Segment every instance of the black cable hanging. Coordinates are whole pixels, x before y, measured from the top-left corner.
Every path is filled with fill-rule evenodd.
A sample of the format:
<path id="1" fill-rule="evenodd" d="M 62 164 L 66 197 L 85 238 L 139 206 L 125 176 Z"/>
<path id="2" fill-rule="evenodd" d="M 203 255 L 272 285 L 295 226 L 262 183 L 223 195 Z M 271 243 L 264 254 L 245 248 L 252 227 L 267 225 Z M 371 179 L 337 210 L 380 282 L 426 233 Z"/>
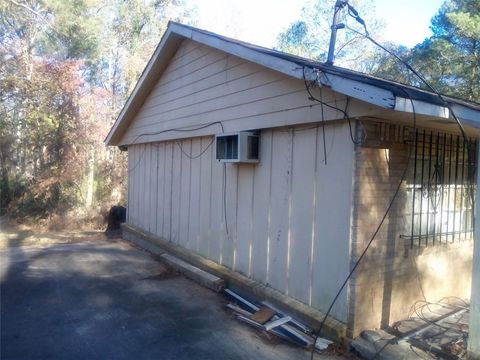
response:
<path id="1" fill-rule="evenodd" d="M 338 298 L 370 247 L 384 222 L 399 192 L 401 185 L 405 178 L 409 165 L 410 161 L 407 161 L 407 165 L 402 173 L 402 177 L 388 206 L 386 211 L 374 233 L 360 256 L 355 263 L 330 305 L 318 329 L 315 333 L 314 341 L 314 345 L 311 351 L 311 359 L 313 360 L 316 342 L 331 311 Z M 432 87 L 417 71 L 395 54 L 374 40 L 369 34 L 365 23 L 356 10 L 352 6 L 348 5 L 348 13 L 358 22 L 363 25 L 365 31 L 365 35 L 348 27 L 347 28 L 365 37 L 399 61 L 404 65 L 415 75 L 433 92 L 438 96 L 449 110 L 456 122 L 464 139 L 464 142 L 467 143 L 467 137 L 463 126 L 457 117 L 450 105 L 441 94 Z M 413 99 L 406 90 L 398 86 L 407 96 L 411 102 L 413 119 L 414 133 L 416 133 L 416 113 Z M 307 92 L 313 100 L 320 101 L 312 96 L 307 85 L 305 77 L 305 68 L 303 74 Z M 386 343 L 374 356 L 375 359 L 389 343 Z M 344 112 L 344 116 L 348 119 L 348 115 Z M 355 141 L 351 131 L 352 141 Z M 417 141 L 417 136 L 414 140 Z M 408 155 L 410 159 L 411 154 Z"/>

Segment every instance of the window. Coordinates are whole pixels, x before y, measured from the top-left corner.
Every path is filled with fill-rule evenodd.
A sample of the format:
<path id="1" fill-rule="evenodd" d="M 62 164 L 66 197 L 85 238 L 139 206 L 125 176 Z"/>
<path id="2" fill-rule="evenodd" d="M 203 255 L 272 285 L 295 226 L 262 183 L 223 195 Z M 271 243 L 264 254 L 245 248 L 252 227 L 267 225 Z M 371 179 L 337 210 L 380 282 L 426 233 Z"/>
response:
<path id="1" fill-rule="evenodd" d="M 408 211 L 406 231 L 410 232 L 400 236 L 411 241 L 410 245 L 426 246 L 438 243 L 449 243 L 472 238 L 474 223 L 474 209 L 476 178 L 476 163 L 477 141 L 470 139 L 464 141 L 463 137 L 425 130 L 417 130 L 412 143 L 410 159 L 412 170 L 407 181 L 407 207 Z"/>

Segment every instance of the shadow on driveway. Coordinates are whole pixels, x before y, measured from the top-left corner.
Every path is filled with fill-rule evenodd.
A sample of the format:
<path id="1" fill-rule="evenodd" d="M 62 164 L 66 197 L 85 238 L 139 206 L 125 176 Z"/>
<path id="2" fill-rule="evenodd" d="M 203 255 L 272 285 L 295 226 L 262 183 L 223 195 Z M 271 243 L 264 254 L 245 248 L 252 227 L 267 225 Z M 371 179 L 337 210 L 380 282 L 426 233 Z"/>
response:
<path id="1" fill-rule="evenodd" d="M 268 342 L 253 330 L 238 322 L 226 311 L 223 297 L 202 287 L 183 277 L 172 273 L 148 254 L 139 250 L 120 240 L 109 241 L 98 240 L 64 244 L 57 244 L 41 248 L 20 246 L 0 250 L 1 302 L 1 359 L 205 359 L 309 359 L 308 352 L 285 344 Z"/>

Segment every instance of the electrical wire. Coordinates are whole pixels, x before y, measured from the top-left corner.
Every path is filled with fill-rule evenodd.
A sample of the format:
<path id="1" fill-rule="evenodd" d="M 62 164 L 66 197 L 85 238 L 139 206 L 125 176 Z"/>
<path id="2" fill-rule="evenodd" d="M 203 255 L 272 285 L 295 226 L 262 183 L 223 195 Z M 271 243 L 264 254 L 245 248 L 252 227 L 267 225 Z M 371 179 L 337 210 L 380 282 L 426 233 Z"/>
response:
<path id="1" fill-rule="evenodd" d="M 185 129 L 186 128 L 182 128 L 170 129 L 158 131 L 139 134 L 139 135 L 135 137 L 131 144 L 135 144 L 138 139 L 144 136 L 149 136 L 156 135 L 169 132 L 190 132 L 200 130 L 215 125 L 220 125 L 223 134 L 225 131 L 224 126 L 221 121 L 215 121 L 198 127 Z M 224 162 L 223 167 L 223 185 L 222 183 L 223 191 L 223 210 L 225 225 L 225 229 L 228 240 L 230 234 L 228 226 L 227 207 L 226 194 L 227 196 L 227 186 L 226 165 Z M 193 156 L 185 152 L 178 140 L 176 142 L 180 149 L 182 153 L 187 157 L 191 159 L 196 159 L 202 156 L 213 144 L 215 139 L 213 138 L 206 148 L 202 150 L 199 154 Z M 134 165 L 133 167 L 128 169 L 129 175 L 140 164 L 146 151 L 146 147 L 142 153 L 140 157 Z"/>
<path id="2" fill-rule="evenodd" d="M 228 241 L 230 237 L 229 227 L 228 227 L 227 206 L 226 196 L 227 194 L 227 176 L 226 171 L 227 171 L 226 167 L 226 163 L 223 163 L 223 181 L 222 185 L 223 189 L 223 212 L 224 218 L 225 228 L 227 239 Z"/>
<path id="3" fill-rule="evenodd" d="M 435 94 L 442 102 L 449 111 L 456 123 L 460 131 L 467 149 L 468 153 L 472 152 L 470 148 L 471 144 L 468 138 L 463 125 L 453 110 L 452 106 L 450 104 L 439 91 L 438 91 L 418 72 L 409 64 L 392 51 L 388 49 L 384 46 L 371 37 L 369 33 L 364 20 L 360 17 L 358 13 L 351 5 L 347 4 L 348 6 L 348 14 L 363 26 L 366 34 L 362 34 L 362 33 L 348 26 L 345 26 L 347 29 L 359 35 L 364 37 L 396 59 L 398 61 L 403 64 L 406 68 L 421 80 L 425 84 L 427 88 Z M 474 190 L 474 186 L 473 183 L 470 190 L 471 196 L 471 201 L 473 204 Z M 401 89 L 406 92 L 403 88 Z M 413 107 L 413 101 L 412 104 Z"/>
<path id="4" fill-rule="evenodd" d="M 409 161 L 407 161 L 407 164 L 402 174 L 401 178 L 393 196 L 380 222 L 372 236 L 364 249 L 347 276 L 339 289 L 336 294 L 323 318 L 317 331 L 315 331 L 314 344 L 315 345 L 318 339 L 324 326 L 326 321 L 339 297 L 361 262 L 375 239 L 392 207 L 399 192 L 402 184 L 406 177 L 406 174 L 409 167 Z M 311 353 L 311 359 L 313 360 L 315 346 L 313 346 Z"/>
<path id="5" fill-rule="evenodd" d="M 179 128 L 163 130 L 152 132 L 138 134 L 130 144 L 131 145 L 135 145 L 138 139 L 144 136 L 151 136 L 171 132 L 190 132 L 199 130 L 204 129 L 217 124 L 221 126 L 222 133 L 224 133 L 224 124 L 220 121 L 216 121 L 198 127 L 185 129 L 186 128 Z M 144 149 L 140 157 L 137 161 L 133 166 L 133 167 L 128 169 L 128 174 L 135 170 L 135 169 L 141 162 L 145 153 L 146 149 Z M 198 157 L 200 157 L 209 148 L 207 147 Z M 188 154 L 183 151 L 181 147 L 182 153 L 184 153 L 188 158 Z M 210 145 L 208 146 L 212 146 L 214 139 Z M 197 157 L 192 157 L 195 158 Z"/>
<path id="6" fill-rule="evenodd" d="M 350 14 L 350 10 L 351 6 L 349 6 L 349 15 L 353 17 L 356 21 L 362 24 L 365 30 L 365 34 L 362 33 L 348 26 L 346 26 L 347 29 L 355 33 L 364 37 L 383 50 L 400 62 L 410 71 L 424 83 L 426 87 L 436 95 L 443 103 L 447 108 L 455 121 L 465 141 L 467 140 L 467 136 L 463 125 L 458 118 L 453 110 L 451 106 L 441 93 L 434 88 L 426 79 L 409 64 L 392 51 L 383 46 L 370 36 L 365 23 L 358 15 L 354 16 Z"/>
<path id="7" fill-rule="evenodd" d="M 312 93 L 310 89 L 311 85 L 308 84 L 305 73 L 305 66 L 303 66 L 302 69 L 305 88 L 309 96 L 309 100 L 314 101 L 315 101 L 321 104 L 322 108 L 325 106 L 334 110 L 338 111 L 342 114 L 344 119 L 348 121 L 350 133 L 350 135 L 352 142 L 356 145 L 360 145 L 362 144 L 364 140 L 360 141 L 354 137 L 353 132 L 352 124 L 351 123 L 351 119 L 345 110 L 342 109 L 336 106 L 334 106 L 315 97 Z M 348 105 L 348 96 L 347 98 L 347 107 Z"/>
<path id="8" fill-rule="evenodd" d="M 320 89 L 320 99 L 322 99 L 322 102 L 320 103 L 321 107 L 322 126 L 322 134 L 323 142 L 324 158 L 324 162 L 326 166 L 327 164 L 327 158 L 326 145 L 325 126 L 324 108 L 323 101 L 323 95 L 321 87 Z"/>
<path id="9" fill-rule="evenodd" d="M 208 145 L 203 149 L 196 155 L 188 154 L 188 153 L 184 151 L 183 147 L 180 142 L 181 141 L 176 141 L 177 146 L 178 146 L 183 154 L 190 159 L 196 159 L 202 156 L 213 144 L 215 140 L 215 139 L 213 136 L 212 138 Z"/>
<path id="10" fill-rule="evenodd" d="M 169 132 L 190 132 L 199 130 L 204 129 L 217 124 L 221 126 L 222 132 L 223 134 L 224 132 L 224 126 L 222 122 L 220 121 L 215 121 L 193 128 L 178 128 L 170 129 L 138 134 L 134 139 L 131 143 L 131 144 L 135 144 L 138 139 L 144 136 L 149 136 L 156 135 Z"/>
<path id="11" fill-rule="evenodd" d="M 409 150 L 408 160 L 397 187 L 391 200 L 379 224 L 360 256 L 355 263 L 330 304 L 328 309 L 323 318 L 318 329 L 314 333 L 314 340 L 310 358 L 313 360 L 315 349 L 315 345 L 319 337 L 327 319 L 331 312 L 336 302 L 356 270 L 368 251 L 368 250 L 375 239 L 391 209 L 399 193 L 401 186 L 405 179 L 410 164 L 411 152 Z M 411 102 L 412 110 L 413 131 L 416 135 L 417 124 L 416 113 L 414 102 L 410 95 L 403 89 L 399 88 L 404 92 Z M 387 342 L 384 346 L 376 352 L 373 358 L 375 359 L 391 342 Z M 363 142 L 357 143 L 353 137 L 353 134 L 349 120 L 350 130 L 350 135 L 355 145 L 359 145 Z M 348 115 L 345 110 L 341 112 L 349 119 Z M 417 137 L 415 137 L 415 145 L 416 147 Z M 307 93 L 311 94 L 307 87 Z"/>
<path id="12" fill-rule="evenodd" d="M 405 178 L 410 161 L 409 160 L 402 174 L 402 177 L 388 206 L 386 211 L 374 233 L 360 256 L 355 263 L 330 305 L 315 335 L 314 345 L 315 345 L 328 316 L 341 293 L 364 257 L 374 240 L 385 220 L 399 192 L 401 185 Z M 364 20 L 359 16 L 357 11 L 352 6 L 348 5 L 348 13 L 358 22 L 363 25 L 366 34 L 362 34 L 355 30 L 348 27 L 347 28 L 365 37 L 401 62 L 414 74 L 433 92 L 438 96 L 449 110 L 456 122 L 465 141 L 467 140 L 466 134 L 463 126 L 453 111 L 450 105 L 439 92 L 430 85 L 417 71 L 395 54 L 374 40 L 369 34 Z M 403 92 L 408 95 L 409 98 L 412 105 L 412 111 L 414 123 L 414 130 L 416 134 L 416 114 L 413 100 L 406 90 L 402 89 Z M 320 101 L 313 97 L 309 89 L 309 87 L 305 77 L 305 68 L 303 68 L 303 75 L 306 89 L 308 93 L 313 100 Z M 380 353 L 389 344 L 388 342 L 375 354 L 374 358 L 376 358 Z M 311 353 L 311 359 L 313 360 L 315 346 L 313 346 Z M 349 118 L 345 111 L 343 112 L 344 116 L 349 120 L 350 129 L 351 129 L 351 126 Z M 350 130 L 352 141 L 356 143 L 351 130 Z"/>

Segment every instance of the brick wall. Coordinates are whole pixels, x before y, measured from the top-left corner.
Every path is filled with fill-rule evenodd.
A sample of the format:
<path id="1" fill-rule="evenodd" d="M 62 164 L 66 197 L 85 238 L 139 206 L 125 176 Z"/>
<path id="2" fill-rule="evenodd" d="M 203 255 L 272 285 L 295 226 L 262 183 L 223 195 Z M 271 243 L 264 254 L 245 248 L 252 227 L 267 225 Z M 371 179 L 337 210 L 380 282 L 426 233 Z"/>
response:
<path id="1" fill-rule="evenodd" d="M 407 318 L 415 301 L 420 300 L 437 301 L 446 296 L 457 296 L 468 299 L 470 295 L 471 268 L 473 241 L 469 239 L 455 242 L 451 244 L 436 244 L 432 246 L 411 247 L 410 239 L 402 239 L 399 235 L 407 233 L 410 226 L 406 212 L 408 207 L 407 198 L 407 183 L 412 177 L 413 168 L 409 166 L 395 201 L 378 234 L 350 283 L 349 314 L 348 326 L 351 331 L 350 336 L 357 336 L 361 330 L 388 326 L 398 320 Z M 395 193 L 410 158 L 408 142 L 409 128 L 369 122 L 360 126 L 359 135 L 366 137 L 361 145 L 356 146 L 355 152 L 354 197 L 354 206 L 352 220 L 352 266 L 370 240 Z"/>

